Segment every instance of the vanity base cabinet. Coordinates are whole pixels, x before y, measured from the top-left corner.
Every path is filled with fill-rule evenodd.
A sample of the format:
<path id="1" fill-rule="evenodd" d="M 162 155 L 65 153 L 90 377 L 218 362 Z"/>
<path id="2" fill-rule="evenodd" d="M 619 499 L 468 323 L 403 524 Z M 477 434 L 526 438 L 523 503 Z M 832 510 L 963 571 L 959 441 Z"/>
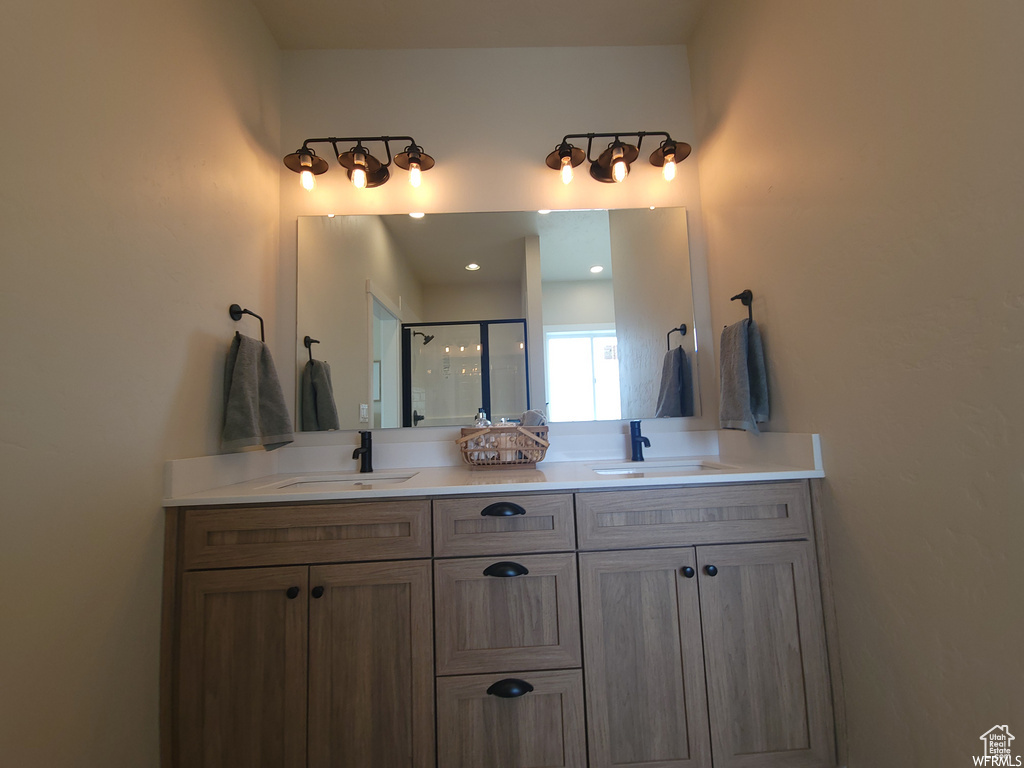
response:
<path id="1" fill-rule="evenodd" d="M 812 543 L 807 541 L 700 547 L 696 548 L 701 612 L 714 768 L 823 768 L 836 765 L 831 697 L 818 576 Z"/>
<path id="2" fill-rule="evenodd" d="M 582 673 L 578 670 L 539 671 L 437 678 L 438 728 L 438 767 L 448 768 L 586 768 Z"/>
<path id="3" fill-rule="evenodd" d="M 704 768 L 711 765 L 697 579 L 683 577 L 683 567 L 697 567 L 693 548 L 677 549 L 584 553 L 579 555 L 590 758 L 590 768 Z"/>
<path id="4" fill-rule="evenodd" d="M 432 768 L 434 764 L 434 690 L 430 561 L 363 563 L 311 567 L 310 588 L 323 587 L 322 597 L 310 601 L 308 768 L 367 768 L 373 765 L 399 768 Z"/>
<path id="5" fill-rule="evenodd" d="M 805 541 L 580 554 L 580 563 L 588 721 L 591 768 L 655 766 L 663 768 L 823 768 L 836 766 L 828 671 L 813 545 Z"/>
<path id="6" fill-rule="evenodd" d="M 252 569 L 188 573 L 183 576 L 178 677 L 177 766 L 192 768 L 303 768 L 306 764 L 306 721 L 308 576 L 306 567 Z"/>

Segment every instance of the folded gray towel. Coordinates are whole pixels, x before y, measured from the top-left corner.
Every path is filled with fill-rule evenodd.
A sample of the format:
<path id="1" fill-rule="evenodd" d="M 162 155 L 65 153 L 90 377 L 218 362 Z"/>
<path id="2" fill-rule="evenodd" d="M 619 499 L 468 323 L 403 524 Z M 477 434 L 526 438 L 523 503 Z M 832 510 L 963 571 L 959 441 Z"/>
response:
<path id="1" fill-rule="evenodd" d="M 742 429 L 759 433 L 758 423 L 768 422 L 769 415 L 767 381 L 761 337 L 755 321 L 747 319 L 731 325 L 724 330 L 721 337 L 720 392 L 720 424 L 723 429 Z"/>
<path id="2" fill-rule="evenodd" d="M 532 409 L 522 414 L 520 422 L 522 426 L 544 426 L 547 422 L 546 417 L 544 413 L 538 409 Z"/>
<path id="3" fill-rule="evenodd" d="M 290 443 L 294 439 L 292 427 L 282 390 L 270 352 L 265 343 L 236 333 L 228 354 L 225 378 L 225 401 L 222 445 L 227 450 L 237 450 L 247 446 L 262 445 L 269 451 Z"/>
<path id="4" fill-rule="evenodd" d="M 667 352 L 664 360 L 656 411 L 656 417 L 680 417 L 693 415 L 692 377 L 688 357 L 681 346 Z"/>
<path id="5" fill-rule="evenodd" d="M 301 380 L 301 398 L 300 423 L 302 431 L 322 431 L 339 429 L 339 419 L 334 398 L 329 366 L 325 361 L 309 360 L 303 370 Z"/>

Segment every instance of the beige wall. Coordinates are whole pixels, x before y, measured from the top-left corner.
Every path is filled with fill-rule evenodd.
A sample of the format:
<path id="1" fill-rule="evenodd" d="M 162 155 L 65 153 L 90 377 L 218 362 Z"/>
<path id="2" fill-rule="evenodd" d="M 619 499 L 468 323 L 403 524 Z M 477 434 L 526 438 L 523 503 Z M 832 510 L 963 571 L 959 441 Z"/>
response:
<path id="1" fill-rule="evenodd" d="M 571 281 L 542 281 L 542 301 L 544 326 L 588 325 L 601 324 L 611 327 L 615 324 L 615 312 L 612 280 Z"/>
<path id="2" fill-rule="evenodd" d="M 255 319 L 237 325 L 228 317 L 227 306 L 235 301 L 263 314 L 273 337 L 278 240 L 279 55 L 255 11 L 246 2 L 186 0 L 15 0 L 5 3 L 0 34 L 0 140 L 7 149 L 0 186 L 0 517 L 0 764 L 14 768 L 145 768 L 158 765 L 157 699 L 162 529 L 161 501 L 163 460 L 217 452 L 224 356 L 235 327 L 258 334 Z"/>
<path id="3" fill-rule="evenodd" d="M 429 284 L 424 287 L 424 310 L 422 318 L 424 322 L 476 321 L 487 319 L 511 319 L 523 317 L 521 306 L 521 283 L 515 282 L 478 283 L 468 290 L 466 285 L 450 284 Z"/>
<path id="4" fill-rule="evenodd" d="M 690 48 L 700 149 L 699 160 L 715 328 L 741 317 L 744 309 L 728 297 L 751 287 L 770 365 L 773 430 L 822 432 L 827 481 L 827 528 L 832 552 L 849 714 L 850 766 L 964 766 L 980 750 L 979 736 L 997 723 L 1024 730 L 1021 576 L 1024 437 L 1020 395 L 1024 376 L 1024 216 L 1024 167 L 1019 129 L 1024 119 L 1024 69 L 1020 53 L 1024 3 L 931 1 L 845 3 L 733 0 L 712 4 Z"/>

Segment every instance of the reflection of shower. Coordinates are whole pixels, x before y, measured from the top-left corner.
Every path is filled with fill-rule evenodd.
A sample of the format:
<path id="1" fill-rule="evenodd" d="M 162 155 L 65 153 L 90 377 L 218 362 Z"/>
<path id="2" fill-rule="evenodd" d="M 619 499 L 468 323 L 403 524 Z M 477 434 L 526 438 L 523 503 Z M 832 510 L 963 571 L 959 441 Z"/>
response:
<path id="1" fill-rule="evenodd" d="M 426 345 L 435 338 L 434 335 L 428 335 L 418 331 L 412 331 L 412 335 L 414 336 L 418 335 L 423 337 L 422 345 Z"/>

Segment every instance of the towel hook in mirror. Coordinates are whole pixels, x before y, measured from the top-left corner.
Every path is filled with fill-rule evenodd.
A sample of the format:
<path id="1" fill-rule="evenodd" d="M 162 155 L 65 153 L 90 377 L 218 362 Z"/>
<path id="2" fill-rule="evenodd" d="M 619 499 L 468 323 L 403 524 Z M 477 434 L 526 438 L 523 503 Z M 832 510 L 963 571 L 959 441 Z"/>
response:
<path id="1" fill-rule="evenodd" d="M 667 343 L 667 349 L 671 350 L 671 344 L 670 337 L 673 332 L 679 332 L 683 336 L 685 336 L 687 332 L 687 327 L 685 323 L 679 326 L 679 327 L 671 329 L 666 335 Z"/>
<path id="2" fill-rule="evenodd" d="M 243 315 L 246 314 L 257 318 L 260 322 L 260 331 L 261 341 L 265 342 L 264 323 L 262 317 L 247 309 L 243 309 L 239 304 L 232 304 L 229 308 L 229 314 L 235 322 L 240 321 Z"/>
<path id="3" fill-rule="evenodd" d="M 748 308 L 748 318 L 752 323 L 752 300 L 753 298 L 751 289 L 746 289 L 735 296 L 731 297 L 730 301 L 740 300 L 742 304 Z"/>
<path id="4" fill-rule="evenodd" d="M 312 338 L 308 335 L 306 335 L 303 340 L 304 345 L 309 352 L 309 359 L 311 363 L 313 360 L 311 345 L 316 343 L 320 343 L 320 341 Z"/>

